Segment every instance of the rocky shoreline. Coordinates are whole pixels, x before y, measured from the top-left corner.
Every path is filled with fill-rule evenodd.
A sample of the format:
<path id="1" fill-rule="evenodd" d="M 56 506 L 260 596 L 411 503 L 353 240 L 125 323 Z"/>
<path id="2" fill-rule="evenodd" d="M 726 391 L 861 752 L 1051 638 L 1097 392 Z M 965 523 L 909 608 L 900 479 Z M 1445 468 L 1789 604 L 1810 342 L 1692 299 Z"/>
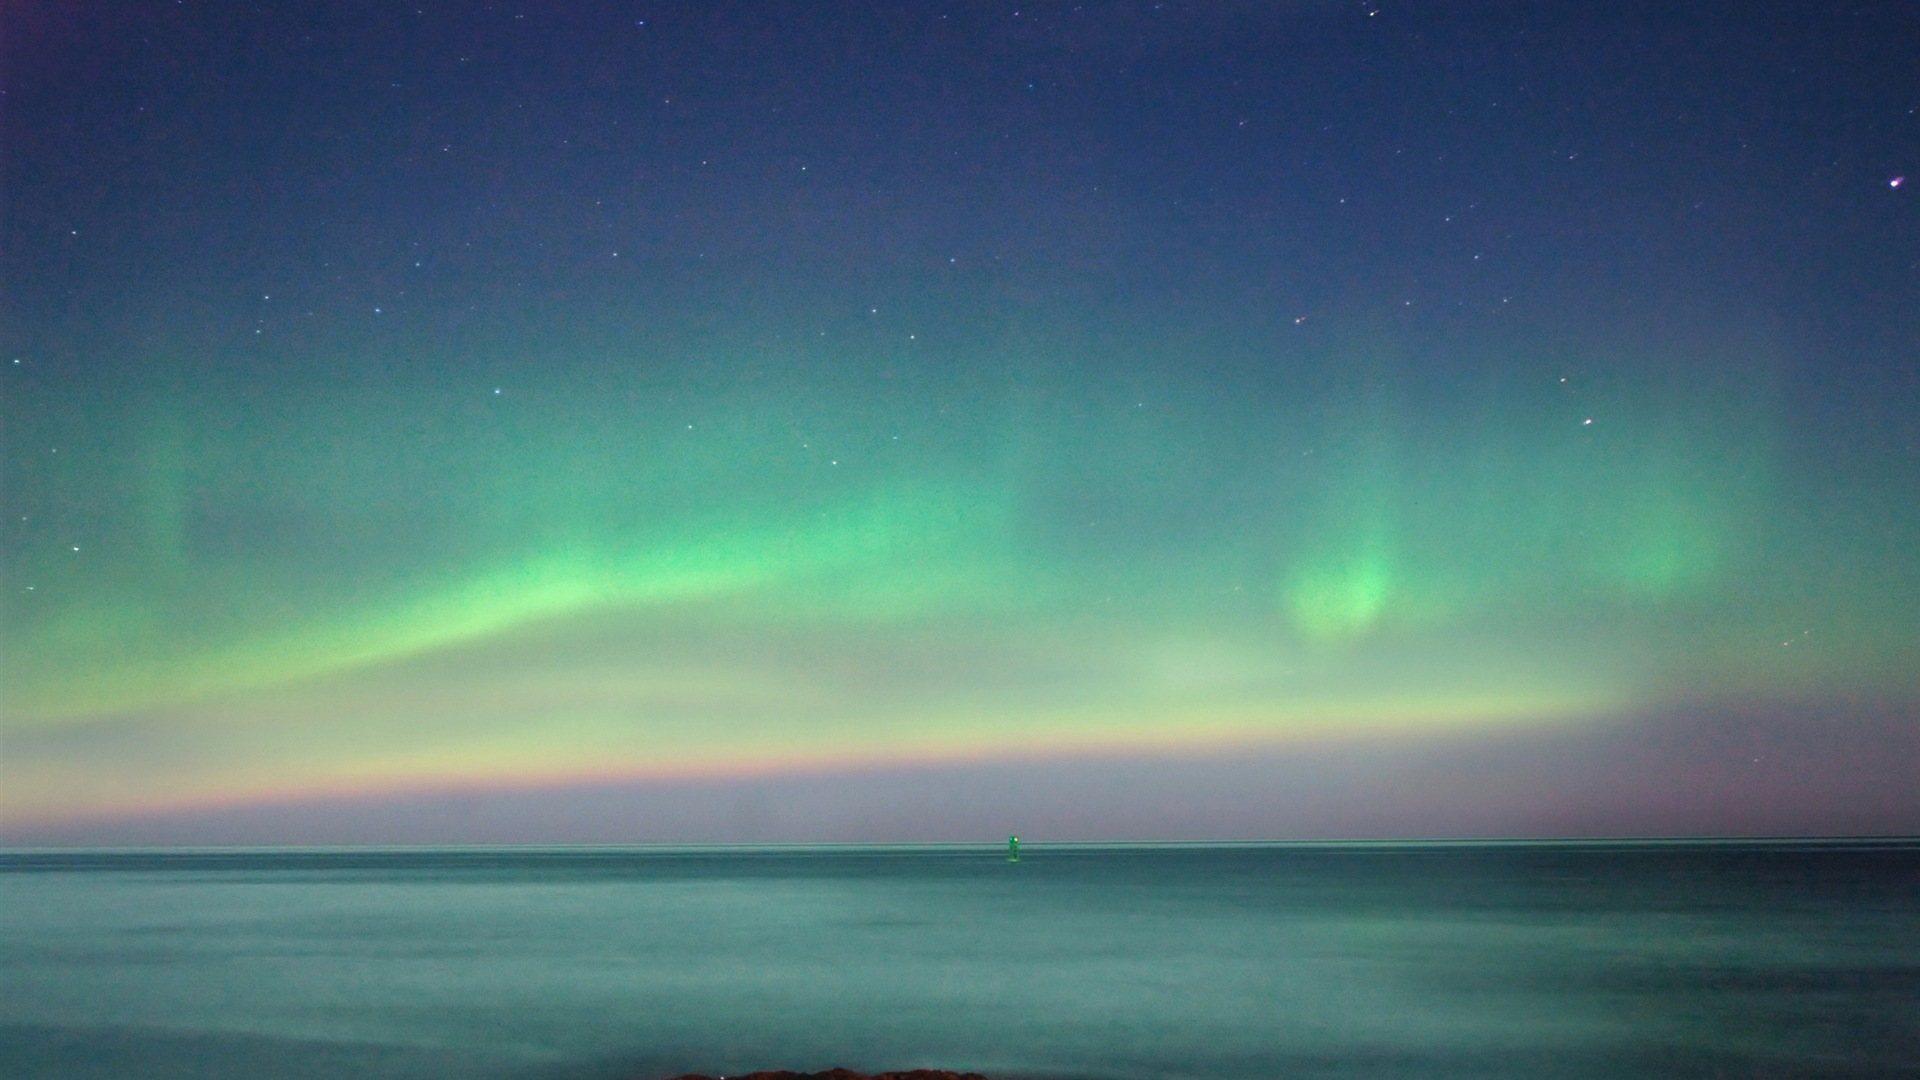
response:
<path id="1" fill-rule="evenodd" d="M 722 1077 L 711 1076 L 704 1074 L 685 1074 L 672 1080 L 989 1080 L 980 1074 L 933 1070 L 917 1070 L 863 1074 L 844 1068 L 835 1068 L 823 1072 L 813 1073 L 801 1073 L 783 1070 L 765 1071 Z"/>
<path id="2" fill-rule="evenodd" d="M 946 1072 L 937 1068 L 913 1068 L 907 1072 L 875 1072 L 870 1076 L 864 1072 L 855 1072 L 850 1068 L 829 1068 L 824 1072 L 787 1072 L 784 1067 L 768 1072 L 747 1072 L 730 1076 L 708 1076 L 703 1072 L 688 1072 L 682 1076 L 674 1076 L 674 1080 L 988 1080 L 978 1072 Z"/>

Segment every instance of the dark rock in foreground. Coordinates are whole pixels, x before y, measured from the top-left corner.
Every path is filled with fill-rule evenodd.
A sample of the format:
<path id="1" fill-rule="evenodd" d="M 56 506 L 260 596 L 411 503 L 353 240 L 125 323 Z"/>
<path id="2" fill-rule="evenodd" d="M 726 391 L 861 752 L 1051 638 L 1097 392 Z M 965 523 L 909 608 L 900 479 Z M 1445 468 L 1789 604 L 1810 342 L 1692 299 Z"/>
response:
<path id="1" fill-rule="evenodd" d="M 879 1073 L 869 1076 L 841 1067 L 817 1073 L 800 1073 L 789 1071 L 763 1071 L 720 1078 L 699 1074 L 686 1074 L 673 1080 L 989 1080 L 980 1074 L 933 1070 L 917 1070 Z"/>

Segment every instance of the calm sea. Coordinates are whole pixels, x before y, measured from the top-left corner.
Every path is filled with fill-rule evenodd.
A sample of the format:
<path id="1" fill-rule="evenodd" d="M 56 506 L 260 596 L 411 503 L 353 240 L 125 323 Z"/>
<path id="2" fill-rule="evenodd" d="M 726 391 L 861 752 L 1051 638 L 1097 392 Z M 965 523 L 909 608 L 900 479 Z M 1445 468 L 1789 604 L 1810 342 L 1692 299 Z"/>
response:
<path id="1" fill-rule="evenodd" d="M 993 848 L 575 849 L 0 854 L 0 1075 L 11 1078 L 498 1077 L 597 1080 L 772 1069 L 950 1067 L 1002 1077 L 1920 1077 L 1920 842 L 1024 847 L 1017 865 Z"/>

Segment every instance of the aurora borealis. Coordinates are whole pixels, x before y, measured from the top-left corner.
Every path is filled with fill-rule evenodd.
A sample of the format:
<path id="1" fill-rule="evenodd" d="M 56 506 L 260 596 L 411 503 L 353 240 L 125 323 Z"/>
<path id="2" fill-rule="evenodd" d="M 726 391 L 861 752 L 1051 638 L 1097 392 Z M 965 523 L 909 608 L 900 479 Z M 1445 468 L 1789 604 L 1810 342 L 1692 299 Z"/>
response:
<path id="1" fill-rule="evenodd" d="M 276 822 L 258 841 L 523 838 L 482 825 L 414 830 L 392 817 L 441 794 L 569 806 L 538 839 L 686 838 L 603 809 L 608 793 L 704 785 L 751 809 L 758 785 L 925 774 L 887 799 L 922 808 L 942 784 L 1002 768 L 1113 807 L 1130 825 L 1235 835 L 1599 831 L 1701 832 L 1752 819 L 1786 831 L 1920 829 L 1920 796 L 1873 786 L 1920 751 L 1920 221 L 1902 172 L 1920 173 L 1916 31 L 1895 5 L 1608 6 L 1281 4 L 683 6 L 412 4 L 9 6 L 7 24 L 1 821 L 7 841 L 121 839 L 168 819 L 179 842 L 223 836 L 220 814 Z M 1371 758 L 1436 760 L 1396 815 L 1182 816 L 1210 775 L 1337 759 L 1360 786 Z M 829 838 L 949 839 L 974 825 L 876 802 Z M 1571 823 L 1547 816 L 1553 789 L 1514 802 L 1497 777 L 1583 774 L 1602 807 Z M 1650 791 L 1619 746 L 1673 746 L 1663 784 L 1730 792 L 1713 808 Z M 388 806 L 381 828 L 331 832 L 274 809 Z M 687 829 L 700 838 L 814 835 L 774 812 Z M 1743 732 L 1758 731 L 1812 760 L 1762 761 Z M 1751 756 L 1761 780 L 1726 781 Z"/>

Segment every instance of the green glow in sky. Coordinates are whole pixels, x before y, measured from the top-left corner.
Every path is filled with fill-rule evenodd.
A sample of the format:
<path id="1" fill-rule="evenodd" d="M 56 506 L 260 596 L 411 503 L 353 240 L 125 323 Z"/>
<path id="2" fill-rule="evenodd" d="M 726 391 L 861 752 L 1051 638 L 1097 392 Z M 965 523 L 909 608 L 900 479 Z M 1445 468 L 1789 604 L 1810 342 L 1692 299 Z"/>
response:
<path id="1" fill-rule="evenodd" d="M 11 812 L 28 816 L 432 782 L 529 782 L 601 775 L 681 775 L 842 763 L 1241 743 L 1518 723 L 1587 723 L 1697 687 L 1757 694 L 1890 677 L 1886 657 L 1858 647 L 1785 668 L 1760 655 L 1837 601 L 1844 571 L 1764 563 L 1777 538 L 1779 430 L 1762 368 L 1735 394 L 1718 375 L 1689 382 L 1624 360 L 1599 373 L 1521 356 L 1491 355 L 1472 372 L 1478 392 L 1421 387 L 1356 350 L 1275 354 L 1229 408 L 1196 395 L 1177 358 L 1140 345 L 1119 379 L 1088 376 L 1112 359 L 1037 340 L 1007 356 L 960 341 L 961 374 L 883 379 L 858 355 L 837 371 L 774 352 L 745 361 L 697 354 L 694 341 L 514 378 L 400 380 L 378 389 L 285 388 L 267 401 L 219 388 L 117 389 L 58 403 L 14 442 L 48 447 L 25 486 L 80 544 L 48 544 L 20 554 L 6 650 L 9 727 L 27 754 L 52 754 L 8 790 Z M 99 747 L 65 766 L 47 749 L 64 738 Z M 156 766 L 140 752 L 158 739 L 193 761 Z"/>
<path id="2" fill-rule="evenodd" d="M 1622 733 L 1695 748 L 1671 775 L 1762 763 L 1714 725 L 1759 716 L 1838 775 L 1898 758 L 1879 731 L 1920 709 L 1920 287 L 1910 100 L 1911 24 L 1885 11 L 1703 16 L 1689 6 L 1511 5 L 1465 18 L 1448 5 L 1251 4 L 671 6 L 651 15 L 586 1 L 539 5 L 55 5 L 8 13 L 0 185 L 0 829 L 136 819 L 214 805 L 611 782 L 1000 763 L 1257 759 L 1491 745 L 1579 757 Z M 1791 791 L 1747 768 L 1733 815 L 1662 819 L 1678 832 L 1734 821 L 1897 829 L 1919 812 L 1813 783 Z M 1485 828 L 1483 779 L 1460 769 L 1444 828 Z M 1639 775 L 1624 750 L 1600 785 L 1636 830 Z"/>

